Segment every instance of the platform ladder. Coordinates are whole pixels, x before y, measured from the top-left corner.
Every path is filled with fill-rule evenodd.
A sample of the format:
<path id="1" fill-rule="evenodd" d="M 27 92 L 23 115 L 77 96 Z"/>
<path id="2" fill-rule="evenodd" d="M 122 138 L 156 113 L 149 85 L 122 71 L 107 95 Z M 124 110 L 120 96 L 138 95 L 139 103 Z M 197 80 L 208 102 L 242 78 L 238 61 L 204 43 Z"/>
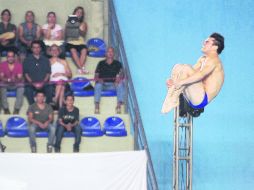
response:
<path id="1" fill-rule="evenodd" d="M 179 105 L 174 111 L 174 139 L 173 160 L 173 190 L 192 190 L 192 165 L 193 159 L 192 161 L 193 142 L 192 144 L 193 138 L 193 120 L 192 116 L 188 113 L 187 113 L 182 116 L 180 116 L 180 112 Z"/>

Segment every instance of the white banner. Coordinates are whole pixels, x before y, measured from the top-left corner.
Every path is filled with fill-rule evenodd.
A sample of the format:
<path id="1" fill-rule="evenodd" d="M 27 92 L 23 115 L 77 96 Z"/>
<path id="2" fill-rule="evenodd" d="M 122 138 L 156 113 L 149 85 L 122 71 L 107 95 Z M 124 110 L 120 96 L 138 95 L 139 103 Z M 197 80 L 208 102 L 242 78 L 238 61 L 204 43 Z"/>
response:
<path id="1" fill-rule="evenodd" d="M 96 153 L 60 154 L 38 154 L 4 153 L 0 154 L 0 190 L 146 190 L 147 188 L 146 169 L 147 159 L 145 151 L 130 151 L 130 152 Z"/>

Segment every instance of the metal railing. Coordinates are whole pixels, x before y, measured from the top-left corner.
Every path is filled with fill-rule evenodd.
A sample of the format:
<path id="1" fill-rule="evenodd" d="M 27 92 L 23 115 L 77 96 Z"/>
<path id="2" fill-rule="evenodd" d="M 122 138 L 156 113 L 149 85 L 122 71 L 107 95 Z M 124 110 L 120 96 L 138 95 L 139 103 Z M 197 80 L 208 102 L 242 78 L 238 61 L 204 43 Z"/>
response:
<path id="1" fill-rule="evenodd" d="M 125 77 L 127 80 L 125 81 L 126 91 L 126 107 L 125 111 L 129 113 L 131 121 L 131 126 L 134 132 L 134 150 L 145 150 L 148 159 L 147 170 L 147 184 L 149 190 L 158 190 L 158 186 L 149 150 L 147 141 L 140 114 L 137 100 L 130 72 L 125 50 L 117 17 L 113 0 L 108 0 L 108 5 L 109 16 L 108 20 L 109 28 L 109 46 L 115 47 L 115 53 L 117 58 L 123 65 Z"/>

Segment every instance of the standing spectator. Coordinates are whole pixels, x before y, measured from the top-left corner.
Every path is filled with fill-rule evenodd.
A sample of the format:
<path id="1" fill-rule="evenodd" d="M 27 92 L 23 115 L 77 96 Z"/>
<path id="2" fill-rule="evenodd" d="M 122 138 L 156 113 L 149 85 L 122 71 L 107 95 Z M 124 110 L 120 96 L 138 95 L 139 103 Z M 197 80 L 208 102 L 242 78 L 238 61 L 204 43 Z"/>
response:
<path id="1" fill-rule="evenodd" d="M 22 64 L 19 63 L 15 61 L 15 53 L 11 50 L 7 52 L 7 61 L 1 63 L 0 66 L 0 78 L 2 82 L 1 89 L 1 97 L 2 105 L 4 110 L 4 114 L 10 114 L 9 107 L 7 100 L 7 90 L 12 90 L 16 89 L 16 100 L 15 102 L 13 114 L 19 114 L 20 109 L 22 105 L 23 101 L 24 88 L 23 83 L 23 73 Z"/>
<path id="2" fill-rule="evenodd" d="M 31 53 L 32 42 L 35 40 L 39 40 L 41 35 L 41 31 L 40 26 L 36 23 L 35 22 L 35 16 L 33 12 L 34 11 L 27 11 L 25 15 L 25 22 L 20 24 L 18 29 L 19 45 L 20 55 L 22 62 L 27 54 L 27 53 Z"/>
<path id="3" fill-rule="evenodd" d="M 53 99 L 53 103 L 55 104 L 59 104 L 60 109 L 61 108 L 63 104 L 64 100 L 65 86 L 67 85 L 65 81 L 72 77 L 71 69 L 70 68 L 68 64 L 64 59 L 61 59 L 57 56 L 59 56 L 61 50 L 60 49 L 57 45 L 53 45 L 50 47 L 50 51 L 52 58 L 50 59 L 51 67 L 51 72 L 50 81 L 54 83 L 55 85 L 55 96 Z"/>
<path id="4" fill-rule="evenodd" d="M 4 52 L 2 51 L 7 51 L 11 50 L 17 53 L 17 49 L 15 45 L 16 33 L 16 27 L 15 25 L 10 23 L 11 19 L 11 14 L 10 10 L 6 9 L 4 9 L 1 13 L 1 21 L 3 22 L 0 22 L 0 53 Z"/>
<path id="5" fill-rule="evenodd" d="M 72 52 L 71 53 L 71 55 L 74 61 L 78 68 L 78 72 L 81 74 L 88 74 L 89 72 L 85 69 L 85 65 L 87 54 L 87 47 L 85 44 L 85 40 L 84 40 L 87 30 L 87 24 L 84 20 L 85 15 L 84 8 L 82 7 L 76 7 L 73 12 L 73 13 L 77 18 L 77 20 L 67 21 L 65 30 L 66 40 L 67 42 L 66 47 L 66 51 Z M 79 57 L 78 53 L 79 54 L 81 55 Z"/>
<path id="6" fill-rule="evenodd" d="M 56 13 L 51 11 L 52 12 L 48 12 L 47 17 L 47 23 L 42 26 L 43 39 L 44 43 L 46 46 L 47 50 L 46 50 L 48 55 L 50 55 L 49 49 L 51 45 L 55 44 L 59 46 L 61 49 L 61 54 L 59 55 L 61 58 L 65 58 L 65 52 L 63 35 L 63 31 L 62 27 L 58 24 L 55 22 L 57 22 Z"/>
<path id="7" fill-rule="evenodd" d="M 23 71 L 26 83 L 27 82 L 28 83 L 25 88 L 25 93 L 28 100 L 29 105 L 33 104 L 34 102 L 34 92 L 39 91 L 37 90 L 44 91 L 44 92 L 46 96 L 46 102 L 51 104 L 52 100 L 52 87 L 49 83 L 49 78 L 51 73 L 51 69 L 49 59 L 42 55 L 41 54 L 41 45 L 39 41 L 33 41 L 31 46 L 32 48 L 32 55 L 28 56 L 24 61 L 23 66 Z"/>
<path id="8" fill-rule="evenodd" d="M 55 132 L 55 126 L 51 123 L 53 123 L 53 111 L 52 107 L 48 104 L 45 103 L 45 97 L 43 92 L 38 91 L 35 97 L 36 101 L 35 103 L 29 106 L 28 111 L 29 131 L 29 137 L 31 149 L 32 154 L 37 152 L 36 145 L 36 131 L 48 131 L 49 133 L 48 137 L 47 150 L 48 153 L 52 152 L 53 144 L 54 144 Z"/>
<path id="9" fill-rule="evenodd" d="M 79 147 L 81 140 L 81 129 L 79 125 L 79 110 L 78 108 L 74 106 L 74 96 L 72 95 L 67 95 L 65 99 L 66 107 L 62 107 L 59 111 L 58 120 L 58 124 L 56 138 L 55 148 L 55 152 L 60 152 L 60 146 L 64 131 L 70 131 L 74 132 L 75 136 L 75 142 L 73 146 L 73 152 L 79 152 Z"/>
<path id="10" fill-rule="evenodd" d="M 117 100 L 116 113 L 120 114 L 121 112 L 121 105 L 123 104 L 124 96 L 124 92 L 123 73 L 122 66 L 120 62 L 116 60 L 114 60 L 114 49 L 110 46 L 107 50 L 106 55 L 106 59 L 99 62 L 96 68 L 95 73 L 95 83 L 96 81 L 95 88 L 95 93 L 94 97 L 95 105 L 95 114 L 99 114 L 99 106 L 101 95 L 102 90 L 107 90 L 116 89 L 117 95 Z"/>

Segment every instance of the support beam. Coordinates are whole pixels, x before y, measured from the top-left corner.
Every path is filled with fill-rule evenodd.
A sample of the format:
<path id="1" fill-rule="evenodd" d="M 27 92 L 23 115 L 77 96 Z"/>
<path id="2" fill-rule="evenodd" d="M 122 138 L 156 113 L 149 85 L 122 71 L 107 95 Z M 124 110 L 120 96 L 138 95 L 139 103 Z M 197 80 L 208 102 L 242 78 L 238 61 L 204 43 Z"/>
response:
<path id="1" fill-rule="evenodd" d="M 173 160 L 173 190 L 192 190 L 192 158 L 193 132 L 192 133 L 193 127 L 193 120 L 192 116 L 188 113 L 187 112 L 184 116 L 180 116 L 179 106 L 174 111 L 174 139 Z"/>

